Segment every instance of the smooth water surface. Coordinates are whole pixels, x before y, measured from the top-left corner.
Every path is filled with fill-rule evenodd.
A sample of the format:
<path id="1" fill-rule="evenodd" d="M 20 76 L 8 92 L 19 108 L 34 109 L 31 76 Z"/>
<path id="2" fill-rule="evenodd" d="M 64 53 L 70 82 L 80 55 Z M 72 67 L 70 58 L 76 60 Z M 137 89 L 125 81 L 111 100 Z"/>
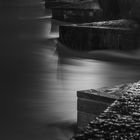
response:
<path id="1" fill-rule="evenodd" d="M 139 51 L 127 54 L 118 53 L 118 52 L 99 51 L 87 53 L 74 52 L 68 49 L 62 49 L 61 55 L 58 55 L 57 51 L 58 25 L 60 23 L 50 19 L 50 13 L 45 11 L 45 9 L 40 10 L 43 13 L 37 13 L 38 8 L 23 8 L 3 8 L 1 13 L 0 26 L 0 35 L 1 39 L 0 44 L 0 68 L 1 112 L 1 126 L 0 124 L 2 134 L 0 136 L 0 140 L 67 140 L 74 134 L 76 127 L 77 112 L 76 107 L 77 102 L 76 91 L 79 90 L 83 90 L 93 88 L 97 88 L 105 86 L 111 86 L 118 84 L 136 81 L 140 79 Z M 75 57 L 71 57 L 72 52 Z M 68 53 L 70 57 L 65 57 Z"/>

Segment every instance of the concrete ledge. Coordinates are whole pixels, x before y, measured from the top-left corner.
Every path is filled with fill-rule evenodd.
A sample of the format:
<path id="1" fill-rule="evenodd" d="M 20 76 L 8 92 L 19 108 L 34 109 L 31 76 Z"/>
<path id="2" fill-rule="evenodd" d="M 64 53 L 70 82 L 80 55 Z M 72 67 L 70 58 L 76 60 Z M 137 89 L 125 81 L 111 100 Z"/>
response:
<path id="1" fill-rule="evenodd" d="M 99 50 L 105 49 L 114 50 L 133 50 L 139 47 L 137 43 L 138 41 L 138 30 L 136 29 L 113 27 L 108 27 L 92 26 L 88 25 L 90 26 L 68 25 L 69 26 L 65 25 L 66 26 L 60 26 L 59 29 L 59 41 L 66 46 L 74 50 L 82 51 Z"/>
<path id="2" fill-rule="evenodd" d="M 126 86 L 119 86 L 111 89 L 112 93 L 115 92 L 115 97 L 116 95 L 116 91 L 120 97 L 116 100 L 103 111 L 98 117 L 90 116 L 89 114 L 78 112 L 79 113 L 79 117 L 81 117 L 85 120 L 83 121 L 86 125 L 86 119 L 92 117 L 93 117 L 93 120 L 88 123 L 88 125 L 79 131 L 79 134 L 78 134 L 71 139 L 72 140 L 93 140 L 97 139 L 104 140 L 131 140 L 129 139 L 138 140 L 140 137 L 140 130 L 139 132 L 140 124 L 140 81 L 137 82 L 129 84 Z M 100 91 L 107 91 L 107 89 L 103 90 L 103 89 Z M 110 88 L 108 88 L 108 91 L 110 91 Z"/>
<path id="3" fill-rule="evenodd" d="M 77 119 L 78 129 L 80 129 L 87 125 L 90 121 L 95 119 L 98 116 L 112 103 L 117 99 L 128 89 L 129 85 L 130 84 L 123 84 L 111 88 L 107 87 L 101 88 L 96 90 L 94 89 L 87 90 L 81 91 L 77 91 L 77 98 L 78 96 L 77 105 Z"/>

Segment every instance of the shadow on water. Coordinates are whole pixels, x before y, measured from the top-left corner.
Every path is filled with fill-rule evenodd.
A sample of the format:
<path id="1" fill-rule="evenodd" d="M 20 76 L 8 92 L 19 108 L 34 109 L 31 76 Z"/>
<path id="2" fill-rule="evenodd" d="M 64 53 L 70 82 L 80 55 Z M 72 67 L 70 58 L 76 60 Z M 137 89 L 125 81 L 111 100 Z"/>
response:
<path id="1" fill-rule="evenodd" d="M 87 88 L 93 88 L 93 84 L 95 88 L 105 86 L 112 86 L 116 84 L 131 82 L 139 80 L 140 74 L 139 75 L 140 67 L 140 49 L 135 50 L 131 51 L 127 51 L 107 50 L 96 50 L 84 52 L 80 51 L 73 50 L 63 45 L 59 42 L 57 42 L 56 54 L 58 55 L 58 76 L 60 79 L 64 77 L 63 73 L 73 71 L 73 73 L 77 73 L 77 75 L 71 75 L 73 78 L 73 76 L 78 77 L 78 74 L 81 73 L 83 78 L 85 72 L 87 77 L 82 79 L 80 76 L 82 83 L 84 79 L 86 81 L 85 84 L 86 85 L 88 84 L 90 86 L 81 86 L 81 90 L 83 87 Z M 69 66 L 69 69 L 66 69 L 65 66 Z M 69 70 L 72 69 L 74 70 Z"/>
<path id="2" fill-rule="evenodd" d="M 83 59 L 87 59 L 91 60 L 90 59 L 110 62 L 119 63 L 139 64 L 140 62 L 140 50 L 139 48 L 134 50 L 128 51 L 111 50 L 99 50 L 87 51 L 83 52 L 85 51 L 81 51 L 73 50 L 71 49 L 66 46 L 65 46 L 58 41 L 57 43 L 57 47 L 56 52 L 60 58 L 60 59 L 63 58 L 68 58 Z"/>
<path id="3" fill-rule="evenodd" d="M 54 140 L 56 139 L 56 137 L 57 135 L 57 139 L 60 140 L 69 140 L 75 133 L 76 135 L 77 130 L 77 126 L 76 123 L 68 122 L 60 122 L 56 123 L 52 123 L 47 125 L 48 128 L 49 126 L 50 131 L 52 129 L 53 130 L 51 135 L 54 135 L 55 132 Z"/>

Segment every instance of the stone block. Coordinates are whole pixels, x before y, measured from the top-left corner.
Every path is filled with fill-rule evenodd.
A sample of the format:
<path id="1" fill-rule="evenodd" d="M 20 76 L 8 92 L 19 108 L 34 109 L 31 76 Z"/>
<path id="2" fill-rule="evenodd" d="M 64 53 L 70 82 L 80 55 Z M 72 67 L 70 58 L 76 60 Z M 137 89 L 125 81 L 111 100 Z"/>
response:
<path id="1" fill-rule="evenodd" d="M 73 2 L 69 3 L 71 4 L 65 5 L 61 5 L 53 7 L 52 8 L 52 18 L 58 20 L 64 21 L 66 22 L 77 23 L 81 23 L 97 21 L 103 20 L 103 12 L 98 3 L 96 0 L 92 1 L 88 0 L 89 1 Z"/>
<path id="2" fill-rule="evenodd" d="M 115 98 L 117 92 L 120 97 L 116 100 L 110 105 L 97 117 L 95 118 L 93 115 L 93 120 L 91 121 L 72 138 L 72 140 L 96 140 L 94 139 L 115 140 L 113 139 L 121 140 L 125 139 L 128 140 L 132 139 L 137 140 L 140 138 L 140 130 L 139 132 L 140 124 L 140 81 L 137 82 L 128 84 L 126 85 L 128 86 L 119 86 L 112 90 L 111 88 L 111 94 L 113 94 L 115 90 Z M 85 114 L 87 113 L 81 113 L 79 110 L 79 117 L 85 119 L 82 123 L 84 124 L 87 122 L 85 121 L 88 117 L 89 116 Z M 99 88 L 99 91 L 105 91 L 108 95 L 108 90 L 110 94 L 110 89 L 105 89 L 100 90 Z M 104 92 L 102 95 L 104 96 Z"/>
<path id="3" fill-rule="evenodd" d="M 123 84 L 111 88 L 107 87 L 101 88 L 96 90 L 92 89 L 88 90 L 80 91 L 77 92 L 78 101 L 77 99 L 77 120 L 78 128 L 80 129 L 85 126 L 92 120 L 93 120 L 98 116 L 112 103 L 117 99 L 127 90 L 128 86 L 128 84 Z"/>
<path id="4" fill-rule="evenodd" d="M 90 24 L 81 24 L 68 25 L 60 26 L 59 31 L 59 40 L 61 43 L 74 50 L 86 51 L 93 50 L 109 49 L 112 50 L 126 50 L 126 51 L 135 49 L 138 47 L 137 43 L 138 33 L 138 29 L 133 28 L 119 27 L 119 23 L 118 26 L 112 27 L 111 25 L 107 26 L 104 26 L 92 25 L 92 23 L 88 23 Z"/>
<path id="5" fill-rule="evenodd" d="M 71 3 L 67 2 L 55 0 L 51 0 L 51 1 L 46 0 L 45 3 L 45 8 L 50 9 L 54 8 L 55 7 L 66 5 L 69 5 Z"/>

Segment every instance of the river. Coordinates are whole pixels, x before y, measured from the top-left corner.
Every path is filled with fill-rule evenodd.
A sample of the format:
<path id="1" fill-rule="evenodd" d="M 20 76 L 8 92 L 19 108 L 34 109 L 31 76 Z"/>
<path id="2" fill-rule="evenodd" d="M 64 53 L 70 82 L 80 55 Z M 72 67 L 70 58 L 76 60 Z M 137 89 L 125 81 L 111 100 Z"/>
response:
<path id="1" fill-rule="evenodd" d="M 60 23 L 50 18 L 50 11 L 45 12 L 45 16 L 39 13 L 32 12 L 37 8 L 22 8 L 14 8 L 1 9 L 0 30 L 1 28 L 0 37 L 1 37 L 0 48 L 0 79 L 1 101 L 1 122 L 1 140 L 69 140 L 76 130 L 77 112 L 76 106 L 77 102 L 76 92 L 79 90 L 91 89 L 92 88 L 97 88 L 136 81 L 140 79 L 140 52 L 139 50 L 127 53 L 115 51 L 102 51 L 82 52 L 82 53 L 71 50 L 64 46 L 60 49 L 61 55 L 57 53 L 57 39 L 59 35 L 58 28 Z"/>

